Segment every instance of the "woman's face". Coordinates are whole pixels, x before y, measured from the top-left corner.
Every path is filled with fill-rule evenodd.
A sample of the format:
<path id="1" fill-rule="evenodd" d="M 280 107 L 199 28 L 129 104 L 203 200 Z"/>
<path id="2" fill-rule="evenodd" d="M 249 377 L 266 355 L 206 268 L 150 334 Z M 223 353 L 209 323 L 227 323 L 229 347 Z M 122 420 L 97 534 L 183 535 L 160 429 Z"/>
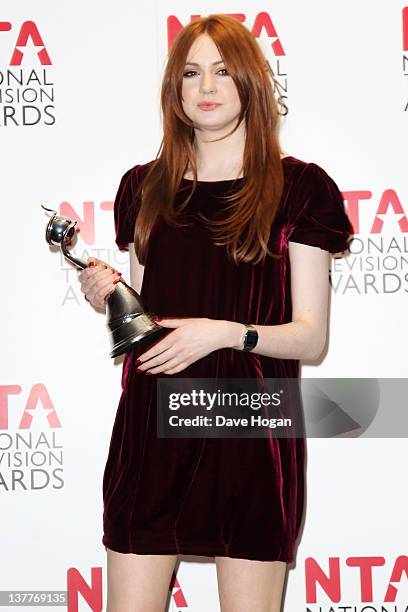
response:
<path id="1" fill-rule="evenodd" d="M 182 103 L 184 112 L 193 121 L 196 128 L 211 131 L 228 131 L 235 127 L 241 108 L 241 104 L 235 84 L 225 67 L 217 47 L 209 35 L 203 34 L 198 37 L 192 45 L 187 56 L 185 68 L 183 72 L 182 91 Z M 216 106 L 200 107 L 202 103 L 216 103 Z"/>

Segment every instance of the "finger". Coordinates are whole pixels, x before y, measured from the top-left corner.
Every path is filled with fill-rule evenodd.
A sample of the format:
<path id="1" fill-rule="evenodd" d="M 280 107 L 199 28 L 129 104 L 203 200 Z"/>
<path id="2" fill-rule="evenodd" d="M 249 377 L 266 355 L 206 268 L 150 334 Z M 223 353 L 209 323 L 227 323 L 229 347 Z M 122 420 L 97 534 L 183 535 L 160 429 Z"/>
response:
<path id="1" fill-rule="evenodd" d="M 92 306 L 100 308 L 102 308 L 104 304 L 99 300 L 92 294 L 85 294 L 84 296 L 87 301 L 92 304 Z"/>
<path id="2" fill-rule="evenodd" d="M 81 290 L 85 293 L 89 293 L 98 280 L 100 280 L 101 276 L 101 271 L 100 269 L 96 269 L 93 275 L 91 276 L 86 277 L 84 276 L 81 281 Z"/>
<path id="3" fill-rule="evenodd" d="M 90 277 L 94 276 L 94 274 L 100 271 L 105 269 L 109 270 L 113 273 L 117 271 L 105 262 L 96 258 L 89 258 L 88 261 L 89 262 L 87 268 L 86 268 L 80 272 L 79 277 L 82 279 L 86 279 Z"/>
<path id="4" fill-rule="evenodd" d="M 110 279 L 93 286 L 93 287 L 87 294 L 91 300 L 96 301 L 100 304 L 103 305 L 106 297 L 114 291 L 116 283 Z M 114 280 L 119 280 L 118 278 Z"/>
<path id="5" fill-rule="evenodd" d="M 165 318 L 155 317 L 155 321 L 160 325 L 164 327 L 173 327 L 175 328 L 180 327 L 189 322 L 189 319 L 171 319 Z"/>
<path id="6" fill-rule="evenodd" d="M 113 273 L 106 269 L 104 269 L 99 271 L 91 278 L 87 280 L 84 284 L 86 293 L 97 291 L 104 286 L 109 282 L 113 282 L 119 276 Z"/>
<path id="7" fill-rule="evenodd" d="M 166 370 L 165 372 L 162 372 L 167 375 L 172 375 L 182 371 L 190 364 L 180 364 L 180 365 L 170 370 Z"/>
<path id="8" fill-rule="evenodd" d="M 116 280 L 112 282 L 108 282 L 99 289 L 96 294 L 96 298 L 103 301 L 110 295 L 113 293 L 116 288 L 116 284 L 117 284 Z"/>
<path id="9" fill-rule="evenodd" d="M 176 367 L 171 370 L 166 370 L 163 374 L 170 375 L 176 374 L 184 370 L 190 364 L 180 364 L 180 365 Z"/>
<path id="10" fill-rule="evenodd" d="M 167 362 L 164 367 L 160 366 L 155 368 L 149 369 L 148 372 L 152 374 L 160 374 L 158 373 L 170 374 L 178 372 L 184 369 L 189 364 L 186 362 L 179 362 L 177 357 Z"/>
<path id="11" fill-rule="evenodd" d="M 162 365 L 166 363 L 170 359 L 175 358 L 176 352 L 173 347 L 172 347 L 152 357 L 147 360 L 145 360 L 141 363 L 136 362 L 138 370 L 145 371 L 153 367 Z"/>
<path id="12" fill-rule="evenodd" d="M 84 285 L 84 291 L 91 299 L 96 296 L 100 289 L 107 284 L 106 276 L 99 277 L 98 279 L 87 281 Z M 110 275 L 109 280 L 109 284 L 112 284 L 113 279 Z"/>
<path id="13" fill-rule="evenodd" d="M 172 331 L 167 336 L 150 347 L 150 349 L 140 355 L 138 358 L 139 361 L 144 362 L 149 359 L 156 356 L 173 347 L 177 336 L 176 337 Z"/>
<path id="14" fill-rule="evenodd" d="M 96 264 L 89 267 L 89 266 L 83 270 L 78 274 L 78 277 L 81 282 L 83 282 L 92 277 L 102 269 L 104 268 L 101 264 Z"/>

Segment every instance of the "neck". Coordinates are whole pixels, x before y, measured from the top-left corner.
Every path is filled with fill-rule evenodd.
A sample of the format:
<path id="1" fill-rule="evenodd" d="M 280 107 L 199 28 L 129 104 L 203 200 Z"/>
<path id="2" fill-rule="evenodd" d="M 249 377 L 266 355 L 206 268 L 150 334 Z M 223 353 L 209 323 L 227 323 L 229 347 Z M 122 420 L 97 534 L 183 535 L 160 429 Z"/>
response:
<path id="1" fill-rule="evenodd" d="M 197 170 L 197 174 L 221 174 L 235 171 L 239 172 L 242 166 L 245 142 L 245 121 L 243 121 L 234 133 L 221 140 L 215 142 L 211 142 L 225 135 L 232 129 L 233 125 L 229 125 L 221 130 L 195 130 L 195 138 L 194 145 L 196 154 Z"/>

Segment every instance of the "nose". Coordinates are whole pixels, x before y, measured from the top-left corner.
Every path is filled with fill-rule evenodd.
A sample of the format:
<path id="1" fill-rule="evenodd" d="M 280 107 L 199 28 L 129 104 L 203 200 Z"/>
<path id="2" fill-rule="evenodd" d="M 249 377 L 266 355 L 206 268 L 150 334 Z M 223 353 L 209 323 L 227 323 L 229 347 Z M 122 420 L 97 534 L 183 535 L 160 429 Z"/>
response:
<path id="1" fill-rule="evenodd" d="M 204 74 L 200 82 L 200 93 L 206 94 L 207 93 L 212 93 L 216 91 L 216 87 L 215 82 L 213 75 L 209 74 Z"/>

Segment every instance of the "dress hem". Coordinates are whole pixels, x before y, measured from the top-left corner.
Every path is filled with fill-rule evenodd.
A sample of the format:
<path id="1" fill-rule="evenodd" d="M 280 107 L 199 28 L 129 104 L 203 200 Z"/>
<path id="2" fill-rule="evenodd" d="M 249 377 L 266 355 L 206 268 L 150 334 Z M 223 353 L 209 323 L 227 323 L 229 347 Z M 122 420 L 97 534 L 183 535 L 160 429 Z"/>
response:
<path id="1" fill-rule="evenodd" d="M 294 560 L 294 554 L 288 551 L 284 551 L 274 554 L 270 551 L 260 551 L 254 552 L 233 547 L 227 544 L 209 544 L 205 545 L 181 543 L 178 536 L 178 545 L 142 546 L 139 544 L 126 543 L 115 540 L 111 540 L 105 536 L 101 539 L 106 551 L 107 549 L 124 554 L 163 555 L 200 556 L 213 558 L 218 557 L 236 558 L 248 560 L 267 561 L 279 561 L 291 564 Z"/>

